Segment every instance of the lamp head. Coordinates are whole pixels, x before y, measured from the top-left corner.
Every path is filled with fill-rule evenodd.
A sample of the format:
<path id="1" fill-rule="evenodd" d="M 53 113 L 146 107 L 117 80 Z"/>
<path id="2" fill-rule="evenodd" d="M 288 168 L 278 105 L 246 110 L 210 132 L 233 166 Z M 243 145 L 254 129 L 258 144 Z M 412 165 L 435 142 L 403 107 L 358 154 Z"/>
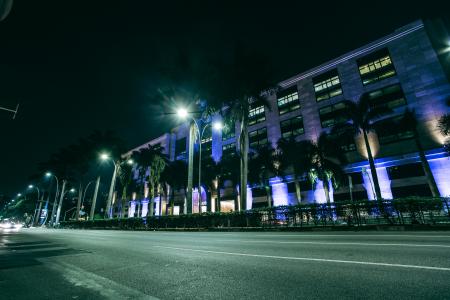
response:
<path id="1" fill-rule="evenodd" d="M 108 160 L 109 159 L 109 155 L 107 153 L 104 153 L 100 154 L 100 159 L 104 161 Z"/>
<path id="2" fill-rule="evenodd" d="M 187 112 L 186 108 L 179 108 L 177 111 L 177 113 L 178 117 L 182 119 L 186 119 L 188 115 L 188 110 Z"/>
<path id="3" fill-rule="evenodd" d="M 46 171 L 45 176 L 48 177 L 52 176 L 52 173 L 51 172 L 47 172 Z"/>
<path id="4" fill-rule="evenodd" d="M 223 129 L 223 124 L 221 122 L 217 121 L 213 123 L 212 126 L 214 130 L 219 131 Z"/>
<path id="5" fill-rule="evenodd" d="M 34 187 L 31 183 L 29 186 L 28 184 L 28 188 L 31 189 Z"/>

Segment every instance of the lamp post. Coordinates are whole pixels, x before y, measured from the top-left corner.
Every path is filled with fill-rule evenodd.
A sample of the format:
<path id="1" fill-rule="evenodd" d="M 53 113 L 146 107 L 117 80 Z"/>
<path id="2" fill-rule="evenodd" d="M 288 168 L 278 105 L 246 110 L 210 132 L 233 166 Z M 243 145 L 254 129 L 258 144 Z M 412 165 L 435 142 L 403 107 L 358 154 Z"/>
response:
<path id="1" fill-rule="evenodd" d="M 59 182 L 58 177 L 50 172 L 46 172 L 45 175 L 47 177 L 53 177 L 56 181 L 56 190 L 54 202 L 52 208 L 52 212 L 50 222 L 53 224 L 54 219 L 55 215 L 55 210 L 57 202 L 59 191 Z M 48 217 L 48 213 L 47 211 L 47 216 L 45 222 L 44 220 L 44 225 Z M 48 208 L 48 203 L 46 203 L 46 207 Z"/>
<path id="2" fill-rule="evenodd" d="M 184 108 L 179 108 L 177 112 L 178 117 L 182 119 L 190 118 L 193 121 L 190 123 L 189 134 L 188 173 L 187 198 L 188 196 L 187 203 L 188 209 L 187 213 L 192 212 L 192 206 L 193 166 L 193 157 L 194 143 L 196 139 L 195 136 L 196 134 L 199 138 L 199 154 L 198 189 L 199 213 L 201 213 L 201 151 L 202 139 L 206 128 L 212 124 L 210 123 L 206 124 L 200 132 L 200 127 L 195 118 L 189 115 L 188 111 Z M 214 122 L 211 127 L 217 130 L 221 130 L 223 126 L 220 122 Z"/>
<path id="3" fill-rule="evenodd" d="M 115 162 L 107 153 L 103 153 L 99 156 L 101 160 L 106 161 L 111 160 L 114 166 L 114 169 L 112 177 L 109 191 L 108 195 L 106 211 L 106 215 L 109 219 L 113 217 L 112 210 L 112 205 L 113 191 L 114 191 L 117 174 L 119 170 L 120 166 L 124 161 L 117 160 L 117 162 Z M 134 162 L 130 159 L 129 159 L 125 162 L 131 165 Z"/>
<path id="4" fill-rule="evenodd" d="M 40 191 L 38 187 L 31 184 L 29 185 L 28 186 L 28 190 L 29 188 L 31 190 L 36 189 L 37 193 L 37 199 L 36 206 L 32 221 L 32 224 L 36 224 L 36 220 L 38 219 L 39 213 L 41 209 L 42 202 L 40 202 Z"/>

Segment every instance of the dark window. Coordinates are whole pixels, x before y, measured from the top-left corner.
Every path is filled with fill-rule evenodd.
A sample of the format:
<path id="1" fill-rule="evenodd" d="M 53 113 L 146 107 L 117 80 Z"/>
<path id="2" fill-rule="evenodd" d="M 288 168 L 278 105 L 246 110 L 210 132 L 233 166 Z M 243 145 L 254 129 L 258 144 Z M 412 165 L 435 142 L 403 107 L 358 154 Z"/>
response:
<path id="1" fill-rule="evenodd" d="M 307 180 L 301 180 L 300 182 L 299 180 L 300 186 L 300 191 L 307 191 L 312 189 L 312 187 L 311 183 Z M 294 193 L 296 192 L 295 183 L 296 182 L 288 182 L 287 185 L 288 193 Z"/>
<path id="2" fill-rule="evenodd" d="M 403 92 L 402 87 L 398 84 L 388 86 L 368 93 L 368 98 L 369 96 L 371 107 L 377 107 L 384 106 L 390 109 L 405 105 L 406 103 L 406 99 Z"/>
<path id="3" fill-rule="evenodd" d="M 288 89 L 287 89 L 278 93 L 277 94 L 277 103 L 280 115 L 296 110 L 300 108 L 300 104 L 298 94 L 297 87 L 293 87 Z"/>
<path id="4" fill-rule="evenodd" d="M 264 187 L 255 187 L 253 188 L 252 189 L 252 197 L 263 197 L 267 196 L 267 193 Z"/>
<path id="5" fill-rule="evenodd" d="M 316 101 L 323 101 L 342 94 L 342 90 L 338 73 L 336 69 L 330 71 L 313 78 L 314 89 L 315 91 Z"/>
<path id="6" fill-rule="evenodd" d="M 252 107 L 249 112 L 249 125 L 252 125 L 265 121 L 265 112 L 264 105 L 258 105 L 256 106 L 252 106 Z"/>
<path id="7" fill-rule="evenodd" d="M 389 52 L 387 48 L 377 51 L 357 60 L 358 67 L 363 84 L 366 85 L 395 75 L 396 73 L 395 69 L 392 62 Z"/>
<path id="8" fill-rule="evenodd" d="M 236 143 L 231 143 L 222 146 L 222 157 L 226 156 L 230 156 L 235 155 L 236 151 Z"/>
<path id="9" fill-rule="evenodd" d="M 282 137 L 284 138 L 288 138 L 292 136 L 296 136 L 300 135 L 304 133 L 303 119 L 302 116 L 298 116 L 281 122 L 280 124 Z"/>
<path id="10" fill-rule="evenodd" d="M 176 140 L 175 153 L 175 157 L 178 157 L 180 155 L 186 154 L 186 137 L 181 139 Z"/>
<path id="11" fill-rule="evenodd" d="M 388 167 L 387 169 L 389 177 L 392 180 L 396 179 L 400 179 L 412 177 L 416 177 L 423 176 L 425 175 L 422 167 L 420 163 L 414 163 L 412 164 L 408 164 L 397 166 Z"/>
<path id="12" fill-rule="evenodd" d="M 400 141 L 413 138 L 414 136 L 414 131 L 406 130 L 400 123 L 402 116 L 398 116 L 396 117 L 390 118 L 379 121 L 373 125 L 378 137 L 379 142 L 381 145 Z"/>
<path id="13" fill-rule="evenodd" d="M 320 109 L 319 108 L 319 113 L 322 127 L 324 128 L 333 126 L 337 124 L 344 123 L 348 120 L 348 119 L 344 113 L 346 109 L 346 107 L 345 103 L 341 102 L 333 105 L 327 106 Z"/>
<path id="14" fill-rule="evenodd" d="M 392 196 L 395 198 L 399 198 L 411 196 L 427 197 L 431 197 L 432 195 L 431 191 L 428 184 L 418 184 L 418 185 L 399 187 L 392 187 Z"/>
<path id="15" fill-rule="evenodd" d="M 249 132 L 249 143 L 250 147 L 254 148 L 260 146 L 267 144 L 268 140 L 267 135 L 267 130 L 266 128 L 262 128 L 251 132 Z"/>
<path id="16" fill-rule="evenodd" d="M 352 172 L 354 173 L 349 173 L 345 175 L 345 178 L 346 186 L 349 186 L 349 179 L 348 177 L 350 176 L 352 180 L 352 184 L 354 185 L 358 184 L 362 184 L 364 183 L 363 176 L 362 172 Z"/>
<path id="17" fill-rule="evenodd" d="M 356 146 L 354 136 L 354 132 L 352 131 L 348 131 L 342 130 L 342 132 L 332 132 L 330 135 L 343 152 L 347 152 L 356 151 Z"/>

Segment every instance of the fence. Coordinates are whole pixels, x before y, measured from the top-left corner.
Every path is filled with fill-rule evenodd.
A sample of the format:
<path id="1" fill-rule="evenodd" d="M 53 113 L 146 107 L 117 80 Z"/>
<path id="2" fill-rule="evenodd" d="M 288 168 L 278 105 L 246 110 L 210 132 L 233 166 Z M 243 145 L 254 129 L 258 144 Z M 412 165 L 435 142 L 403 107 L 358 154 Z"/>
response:
<path id="1" fill-rule="evenodd" d="M 73 221 L 61 222 L 61 227 L 67 228 L 102 229 L 123 229 L 138 230 L 171 228 L 221 228 L 225 227 L 288 228 L 317 227 L 328 226 L 339 227 L 377 225 L 389 225 L 428 224 L 432 225 L 445 224 L 450 224 L 450 198 L 443 198 L 408 197 L 394 200 L 370 201 L 347 201 L 328 204 L 300 204 L 296 206 L 282 206 L 250 210 L 242 212 L 222 213 L 208 213 L 173 216 L 156 216 L 143 218 L 110 219 L 86 221 Z"/>

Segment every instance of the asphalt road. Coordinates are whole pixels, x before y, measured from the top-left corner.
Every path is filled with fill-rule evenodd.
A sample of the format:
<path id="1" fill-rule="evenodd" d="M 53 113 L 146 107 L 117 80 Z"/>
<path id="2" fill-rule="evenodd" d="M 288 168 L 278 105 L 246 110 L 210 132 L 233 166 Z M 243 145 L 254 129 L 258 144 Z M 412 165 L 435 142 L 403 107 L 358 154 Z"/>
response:
<path id="1" fill-rule="evenodd" d="M 113 231 L 50 230 L 33 228 L 12 232 L 0 231 L 0 299 L 221 299 L 415 299 L 450 299 L 450 232 L 383 233 L 378 232 L 320 233 L 241 232 L 237 233 L 213 232 L 135 232 Z"/>

